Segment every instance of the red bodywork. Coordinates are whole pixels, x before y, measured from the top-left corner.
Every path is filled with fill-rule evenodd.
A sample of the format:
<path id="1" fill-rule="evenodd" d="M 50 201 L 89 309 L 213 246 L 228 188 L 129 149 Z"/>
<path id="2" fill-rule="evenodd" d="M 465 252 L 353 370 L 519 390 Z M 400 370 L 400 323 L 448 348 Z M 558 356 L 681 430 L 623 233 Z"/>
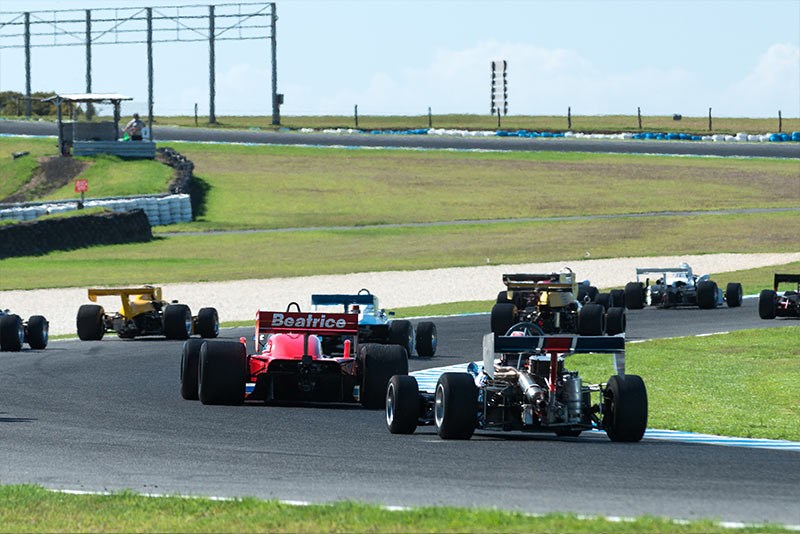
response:
<path id="1" fill-rule="evenodd" d="M 358 328 L 358 314 L 340 313 L 259 311 L 256 318 L 255 342 L 258 352 L 247 357 L 248 375 L 245 398 L 255 400 L 320 401 L 327 402 L 358 402 L 360 378 L 356 357 Z"/>

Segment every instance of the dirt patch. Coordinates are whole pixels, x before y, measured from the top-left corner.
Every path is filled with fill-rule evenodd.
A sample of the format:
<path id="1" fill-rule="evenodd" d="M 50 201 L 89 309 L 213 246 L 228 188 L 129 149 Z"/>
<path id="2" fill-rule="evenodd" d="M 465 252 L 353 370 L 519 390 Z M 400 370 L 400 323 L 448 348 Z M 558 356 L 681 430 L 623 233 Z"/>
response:
<path id="1" fill-rule="evenodd" d="M 91 163 L 74 159 L 70 157 L 40 157 L 38 161 L 39 167 L 29 181 L 22 186 L 19 190 L 0 201 L 4 203 L 26 202 L 40 198 L 64 186 L 72 181 L 91 165 Z"/>

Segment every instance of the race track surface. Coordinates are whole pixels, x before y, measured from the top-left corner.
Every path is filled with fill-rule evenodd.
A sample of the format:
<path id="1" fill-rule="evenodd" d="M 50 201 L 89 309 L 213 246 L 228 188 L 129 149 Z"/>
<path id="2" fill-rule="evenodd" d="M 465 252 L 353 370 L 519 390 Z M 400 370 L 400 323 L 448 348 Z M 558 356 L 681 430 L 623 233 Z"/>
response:
<path id="1" fill-rule="evenodd" d="M 450 505 L 496 507 L 538 513 L 559 511 L 618 516 L 654 515 L 678 518 L 711 518 L 728 521 L 800 524 L 800 453 L 649 440 L 634 444 L 612 443 L 602 434 L 585 434 L 578 438 L 479 432 L 469 441 L 441 441 L 432 427 L 422 427 L 412 436 L 392 436 L 386 428 L 382 413 L 351 405 L 239 406 L 206 406 L 179 396 L 179 366 L 182 343 L 158 339 L 120 340 L 111 336 L 99 342 L 53 341 L 47 350 L 0 354 L 0 481 L 5 484 L 34 483 L 53 488 L 93 491 L 129 489 L 144 493 L 258 497 L 319 502 L 349 499 L 391 505 Z M 798 324 L 792 320 L 761 321 L 753 298 L 737 309 L 695 310 L 645 310 L 628 312 L 628 331 L 631 340 Z M 440 338 L 439 353 L 431 360 L 412 359 L 411 370 L 455 364 L 479 357 L 481 334 L 488 330 L 488 315 L 436 319 Z M 225 338 L 253 335 L 250 328 L 222 330 Z"/>

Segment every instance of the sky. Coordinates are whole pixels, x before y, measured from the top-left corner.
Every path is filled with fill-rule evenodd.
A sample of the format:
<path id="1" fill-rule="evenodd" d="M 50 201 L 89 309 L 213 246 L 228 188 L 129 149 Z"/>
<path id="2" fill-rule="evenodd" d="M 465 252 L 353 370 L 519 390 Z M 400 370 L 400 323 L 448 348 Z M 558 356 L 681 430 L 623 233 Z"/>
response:
<path id="1" fill-rule="evenodd" d="M 285 95 L 281 115 L 352 115 L 357 105 L 359 115 L 419 115 L 451 113 L 490 114 L 491 61 L 508 61 L 508 115 L 517 115 L 601 115 L 655 115 L 707 116 L 711 107 L 715 117 L 776 117 L 779 110 L 784 118 L 800 118 L 800 0 L 561 0 L 403 0 L 278 0 L 277 4 L 277 91 Z M 216 115 L 271 115 L 271 66 L 268 40 L 216 42 Z M 154 45 L 154 111 L 156 115 L 193 115 L 195 103 L 201 116 L 209 111 L 208 43 L 191 43 L 158 43 Z M 122 109 L 124 114 L 147 111 L 147 68 L 145 44 L 93 46 L 92 54 L 93 92 L 119 92 L 135 98 Z M 83 46 L 33 48 L 31 62 L 33 91 L 85 92 L 85 50 Z M 127 0 L 0 0 L 0 24 L 17 13 L 75 9 L 223 5 L 237 2 L 198 0 Z M 0 91 L 25 91 L 24 54 L 22 48 L 1 48 L 0 53 Z"/>

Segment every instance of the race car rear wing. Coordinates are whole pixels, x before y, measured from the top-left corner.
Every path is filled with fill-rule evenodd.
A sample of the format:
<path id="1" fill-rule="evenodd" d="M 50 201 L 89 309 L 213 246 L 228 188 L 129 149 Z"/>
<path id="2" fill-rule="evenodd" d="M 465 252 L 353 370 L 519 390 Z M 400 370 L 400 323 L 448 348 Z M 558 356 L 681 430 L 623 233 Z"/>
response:
<path id="1" fill-rule="evenodd" d="M 614 358 L 614 366 L 617 374 L 624 375 L 625 363 L 625 335 L 605 336 L 552 335 L 538 336 L 494 336 L 494 334 L 486 334 L 483 340 L 484 371 L 492 376 L 489 370 L 493 371 L 495 356 L 499 354 L 546 354 L 552 358 L 579 353 L 599 353 L 612 354 Z"/>
<path id="2" fill-rule="evenodd" d="M 378 301 L 377 296 L 370 294 L 312 294 L 310 303 L 314 306 L 319 306 L 342 305 L 347 310 L 349 306 L 354 304 L 359 305 L 372 305 L 378 308 Z"/>
<path id="3" fill-rule="evenodd" d="M 327 335 L 358 335 L 358 314 L 342 313 L 264 311 L 258 310 L 256 318 L 256 334 L 289 333 Z"/>
<path id="4" fill-rule="evenodd" d="M 88 299 L 93 302 L 97 302 L 97 297 L 102 296 L 119 296 L 122 300 L 122 306 L 125 317 L 132 317 L 130 298 L 133 296 L 144 296 L 150 300 L 157 301 L 162 301 L 162 287 L 145 286 L 134 288 L 88 288 Z"/>
<path id="5" fill-rule="evenodd" d="M 562 273 L 536 274 L 503 274 L 502 278 L 504 284 L 509 290 L 532 289 L 546 289 L 550 290 L 557 289 L 565 289 L 575 292 L 577 287 L 574 272 L 564 272 Z"/>
<path id="6" fill-rule="evenodd" d="M 800 292 L 800 274 L 774 274 L 774 289 L 777 293 L 778 288 L 781 283 L 795 283 L 798 285 L 798 289 Z"/>

